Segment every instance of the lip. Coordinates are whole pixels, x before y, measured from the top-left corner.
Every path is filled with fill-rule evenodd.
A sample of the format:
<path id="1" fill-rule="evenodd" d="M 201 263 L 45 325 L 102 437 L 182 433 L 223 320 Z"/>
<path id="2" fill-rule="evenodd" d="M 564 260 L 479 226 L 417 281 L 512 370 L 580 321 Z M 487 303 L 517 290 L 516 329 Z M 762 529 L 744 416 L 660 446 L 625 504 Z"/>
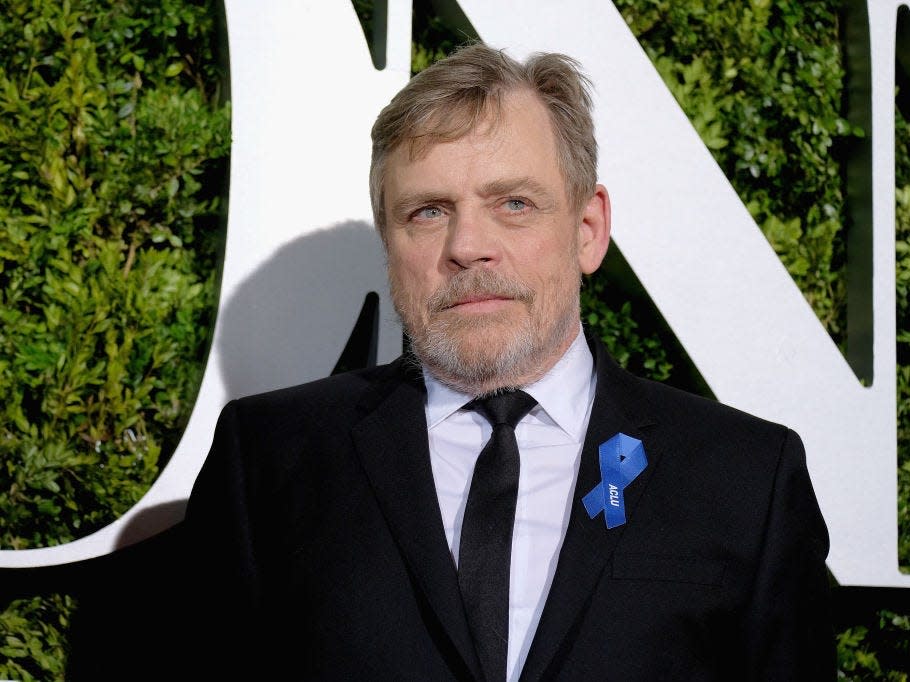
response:
<path id="1" fill-rule="evenodd" d="M 513 301 L 513 299 L 494 295 L 485 295 L 482 294 L 470 296 L 460 299 L 445 309 L 463 312 L 484 312 L 493 311 L 498 309 Z"/>

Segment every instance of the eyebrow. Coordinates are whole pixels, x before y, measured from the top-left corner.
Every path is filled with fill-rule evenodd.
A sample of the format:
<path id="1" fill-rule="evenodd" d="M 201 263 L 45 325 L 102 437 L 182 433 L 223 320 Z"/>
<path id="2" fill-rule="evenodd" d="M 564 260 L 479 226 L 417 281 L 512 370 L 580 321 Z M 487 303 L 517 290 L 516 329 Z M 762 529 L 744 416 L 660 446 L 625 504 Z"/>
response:
<path id="1" fill-rule="evenodd" d="M 498 179 L 485 184 L 480 189 L 482 196 L 491 196 L 508 194 L 512 194 L 522 190 L 528 191 L 535 194 L 541 195 L 550 200 L 554 199 L 552 191 L 531 177 L 525 176 L 526 177 Z"/>

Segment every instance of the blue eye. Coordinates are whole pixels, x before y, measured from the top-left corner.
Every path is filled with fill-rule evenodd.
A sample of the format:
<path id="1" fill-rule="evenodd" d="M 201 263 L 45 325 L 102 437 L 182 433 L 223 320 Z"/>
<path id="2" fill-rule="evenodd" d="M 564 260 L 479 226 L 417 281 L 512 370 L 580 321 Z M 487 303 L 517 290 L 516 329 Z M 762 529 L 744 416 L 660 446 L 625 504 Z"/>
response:
<path id="1" fill-rule="evenodd" d="M 420 209 L 416 212 L 415 217 L 426 220 L 430 220 L 438 218 L 443 215 L 442 209 L 436 206 L 429 206 Z"/>
<path id="2" fill-rule="evenodd" d="M 527 207 L 526 202 L 520 199 L 508 199 L 505 204 L 507 209 L 511 211 L 520 211 Z"/>

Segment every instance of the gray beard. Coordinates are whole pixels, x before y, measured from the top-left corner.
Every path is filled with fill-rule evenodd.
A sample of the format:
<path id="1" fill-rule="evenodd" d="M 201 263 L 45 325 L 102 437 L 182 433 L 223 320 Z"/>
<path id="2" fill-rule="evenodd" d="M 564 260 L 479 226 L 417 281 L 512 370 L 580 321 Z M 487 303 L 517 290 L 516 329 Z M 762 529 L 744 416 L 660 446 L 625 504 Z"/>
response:
<path id="1" fill-rule="evenodd" d="M 403 312 L 400 298 L 403 294 L 393 282 L 393 298 L 409 338 L 412 351 L 421 364 L 440 382 L 456 390 L 473 395 L 484 395 L 521 387 L 539 379 L 549 367 L 542 367 L 550 354 L 572 334 L 579 318 L 578 299 L 575 293 L 574 305 L 569 305 L 549 328 L 535 328 L 534 306 L 540 304 L 533 292 L 523 284 L 486 270 L 464 271 L 453 278 L 426 303 L 430 320 L 426 327 L 418 330 Z M 502 322 L 493 314 L 463 317 L 444 312 L 462 297 L 471 294 L 490 294 L 510 298 L 527 306 L 530 314 L 518 327 L 503 334 Z M 505 335 L 499 347 L 479 346 L 476 342 L 491 332 Z"/>
<path id="2" fill-rule="evenodd" d="M 457 390 L 474 395 L 490 393 L 519 387 L 519 380 L 533 369 L 535 352 L 533 336 L 527 326 L 515 331 L 510 340 L 494 353 L 469 353 L 462 349 L 458 339 L 463 334 L 483 334 L 482 324 L 462 325 L 455 320 L 455 324 L 436 323 L 430 326 L 420 338 L 411 337 L 412 347 L 419 360 L 437 380 Z M 451 327 L 463 327 L 474 326 L 476 330 L 467 329 L 453 333 Z"/>
<path id="3" fill-rule="evenodd" d="M 510 331 L 497 347 L 477 348 L 476 342 L 482 341 L 490 330 L 502 334 L 502 329 L 490 329 L 503 323 L 494 319 L 438 319 L 429 325 L 419 337 L 409 336 L 414 353 L 430 373 L 442 383 L 462 392 L 474 395 L 484 395 L 523 387 L 540 378 L 548 368 L 543 365 L 554 349 L 559 347 L 578 326 L 578 311 L 563 315 L 547 330 L 535 330 L 531 319 Z"/>

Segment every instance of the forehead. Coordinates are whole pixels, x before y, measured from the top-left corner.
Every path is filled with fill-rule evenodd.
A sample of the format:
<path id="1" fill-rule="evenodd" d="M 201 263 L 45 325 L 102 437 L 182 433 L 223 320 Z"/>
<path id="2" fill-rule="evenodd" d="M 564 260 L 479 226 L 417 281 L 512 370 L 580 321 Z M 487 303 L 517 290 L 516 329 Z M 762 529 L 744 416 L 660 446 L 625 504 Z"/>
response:
<path id="1" fill-rule="evenodd" d="M 531 177 L 540 184 L 563 183 L 558 161 L 556 140 L 548 112 L 537 96 L 530 91 L 521 90 L 504 95 L 497 110 L 481 117 L 470 131 L 457 139 L 423 144 L 414 147 L 406 142 L 397 146 L 389 155 L 386 170 L 386 191 L 388 195 L 404 190 L 411 191 L 417 186 L 443 183 L 453 187 L 473 179 L 488 182 L 511 177 Z M 426 137 L 432 140 L 432 128 Z"/>

